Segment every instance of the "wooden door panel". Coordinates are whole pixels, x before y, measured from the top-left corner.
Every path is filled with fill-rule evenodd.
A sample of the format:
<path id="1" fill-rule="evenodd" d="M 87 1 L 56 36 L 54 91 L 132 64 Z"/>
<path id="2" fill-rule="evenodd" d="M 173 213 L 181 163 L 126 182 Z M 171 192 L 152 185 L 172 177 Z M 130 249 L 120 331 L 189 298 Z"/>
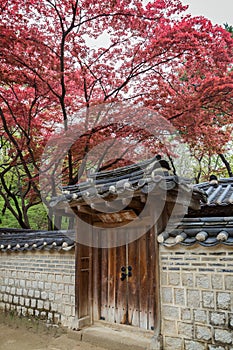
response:
<path id="1" fill-rule="evenodd" d="M 128 266 L 132 266 L 132 272 L 131 270 L 132 276 L 128 278 L 128 306 L 129 324 L 139 327 L 139 287 L 140 287 L 139 283 L 140 279 L 139 268 L 139 262 L 138 258 L 139 250 L 139 244 L 138 240 L 133 242 L 128 245 Z"/>
<path id="2" fill-rule="evenodd" d="M 118 247 L 101 249 L 100 267 L 100 317 L 110 323 L 124 324 L 128 324 L 142 328 L 151 330 L 154 326 L 155 310 L 155 242 L 154 231 L 150 230 L 143 236 L 130 244 Z M 121 269 L 124 265 L 125 268 L 132 267 L 132 276 L 121 281 Z"/>

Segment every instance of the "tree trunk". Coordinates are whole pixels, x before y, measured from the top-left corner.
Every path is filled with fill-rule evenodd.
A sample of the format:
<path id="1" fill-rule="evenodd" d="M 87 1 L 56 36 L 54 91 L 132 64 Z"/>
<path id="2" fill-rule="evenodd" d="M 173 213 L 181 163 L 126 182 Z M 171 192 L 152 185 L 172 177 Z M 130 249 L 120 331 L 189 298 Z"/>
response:
<path id="1" fill-rule="evenodd" d="M 233 177 L 233 173 L 230 166 L 230 163 L 228 162 L 223 154 L 218 154 L 222 161 L 226 167 L 229 177 Z"/>

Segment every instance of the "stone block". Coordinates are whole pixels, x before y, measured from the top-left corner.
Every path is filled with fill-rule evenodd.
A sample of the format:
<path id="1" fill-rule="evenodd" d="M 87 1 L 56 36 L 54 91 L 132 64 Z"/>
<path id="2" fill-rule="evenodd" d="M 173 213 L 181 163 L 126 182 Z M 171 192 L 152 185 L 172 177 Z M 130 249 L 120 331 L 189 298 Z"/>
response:
<path id="1" fill-rule="evenodd" d="M 168 320 L 164 319 L 162 323 L 162 334 L 169 336 L 170 335 L 177 336 L 176 322 L 173 321 L 175 320 Z"/>
<path id="2" fill-rule="evenodd" d="M 32 284 L 32 281 L 28 280 L 26 282 L 26 288 L 31 288 Z"/>
<path id="3" fill-rule="evenodd" d="M 164 349 L 169 350 L 180 350 L 184 347 L 182 346 L 183 340 L 181 338 L 169 337 L 165 337 L 164 342 Z"/>
<path id="4" fill-rule="evenodd" d="M 163 317 L 177 320 L 179 319 L 179 308 L 172 306 L 170 306 L 164 305 L 162 309 L 162 311 Z"/>
<path id="5" fill-rule="evenodd" d="M 165 303 L 170 304 L 168 303 L 173 303 L 173 289 L 169 287 L 163 287 L 161 291 L 162 297 L 162 302 Z"/>
<path id="6" fill-rule="evenodd" d="M 212 339 L 212 331 L 210 327 L 204 326 L 196 326 L 196 337 L 198 340 L 209 341 Z"/>
<path id="7" fill-rule="evenodd" d="M 20 280 L 20 286 L 21 288 L 25 288 L 26 285 L 26 281 L 24 280 Z"/>
<path id="8" fill-rule="evenodd" d="M 31 299 L 31 306 L 32 308 L 36 308 L 37 300 L 35 299 Z"/>
<path id="9" fill-rule="evenodd" d="M 208 345 L 208 350 L 225 350 L 225 347 L 220 346 L 216 345 Z"/>
<path id="10" fill-rule="evenodd" d="M 28 293 L 28 297 L 30 297 L 30 298 L 34 297 L 34 290 L 33 289 L 29 289 Z"/>
<path id="11" fill-rule="evenodd" d="M 74 285 L 70 285 L 68 289 L 68 293 L 74 295 L 75 295 L 75 286 Z"/>
<path id="12" fill-rule="evenodd" d="M 228 293 L 221 292 L 217 293 L 217 307 L 218 309 L 229 310 L 231 309 L 231 294 L 229 293 Z"/>
<path id="13" fill-rule="evenodd" d="M 169 272 L 168 275 L 168 284 L 173 286 L 177 286 L 180 285 L 180 273 L 174 272 Z"/>
<path id="14" fill-rule="evenodd" d="M 13 298 L 13 302 L 14 304 L 18 304 L 19 300 L 19 297 L 18 296 L 14 296 Z"/>
<path id="15" fill-rule="evenodd" d="M 197 275 L 196 278 L 196 287 L 198 288 L 205 289 L 209 289 L 210 287 L 210 282 L 209 275 L 202 274 L 204 275 Z"/>
<path id="16" fill-rule="evenodd" d="M 223 276 L 221 275 L 214 274 L 212 275 L 211 276 L 211 280 L 212 288 L 215 289 L 222 290 L 223 288 Z"/>
<path id="17" fill-rule="evenodd" d="M 48 282 L 52 283 L 53 282 L 55 281 L 55 275 L 50 273 L 49 275 L 48 273 Z"/>
<path id="18" fill-rule="evenodd" d="M 185 304 L 185 293 L 184 289 L 178 288 L 176 289 L 174 289 L 174 298 L 175 304 L 184 306 Z"/>
<path id="19" fill-rule="evenodd" d="M 62 277 L 61 275 L 56 275 L 56 282 L 63 282 Z"/>
<path id="20" fill-rule="evenodd" d="M 200 306 L 200 291 L 198 290 L 187 290 L 187 306 L 193 308 L 199 308 Z"/>
<path id="21" fill-rule="evenodd" d="M 40 309 L 44 309 L 44 302 L 42 300 L 38 300 L 37 303 L 37 308 Z"/>
<path id="22" fill-rule="evenodd" d="M 185 340 L 185 344 L 184 349 L 187 350 L 204 350 L 206 349 L 205 344 L 199 342 L 193 341 Z"/>
<path id="23" fill-rule="evenodd" d="M 232 275 L 229 275 L 225 276 L 225 289 L 228 290 L 232 291 L 233 289 L 233 277 Z"/>
<path id="24" fill-rule="evenodd" d="M 225 325 L 226 321 L 226 317 L 225 313 L 219 312 L 210 312 L 210 324 L 217 326 L 220 326 Z"/>
<path id="25" fill-rule="evenodd" d="M 201 323 L 205 323 L 203 324 L 207 323 L 207 311 L 199 309 L 195 310 L 194 311 L 194 319 L 195 321 Z"/>
<path id="26" fill-rule="evenodd" d="M 186 321 L 191 320 L 192 316 L 192 313 L 190 309 L 181 309 L 181 320 Z"/>
<path id="27" fill-rule="evenodd" d="M 49 301 L 45 301 L 44 304 L 44 309 L 49 310 L 50 310 L 50 302 Z"/>
<path id="28" fill-rule="evenodd" d="M 23 292 L 22 288 L 17 288 L 16 293 L 16 294 L 20 296 L 24 293 Z"/>
<path id="29" fill-rule="evenodd" d="M 29 307 L 30 305 L 30 299 L 29 298 L 25 298 L 25 306 Z"/>
<path id="30" fill-rule="evenodd" d="M 58 289 L 58 285 L 56 283 L 52 283 L 52 287 L 51 290 L 53 291 L 57 291 Z"/>
<path id="31" fill-rule="evenodd" d="M 48 293 L 44 291 L 42 291 L 41 294 L 41 298 L 42 300 L 46 300 L 48 297 Z"/>
<path id="32" fill-rule="evenodd" d="M 160 276 L 161 280 L 161 285 L 167 285 L 168 281 L 167 272 L 163 272 L 162 270 L 161 274 L 161 278 Z"/>
<path id="33" fill-rule="evenodd" d="M 215 341 L 218 342 L 222 343 L 223 344 L 232 344 L 233 340 L 233 335 L 231 331 L 229 331 L 222 329 L 215 329 Z"/>
<path id="34" fill-rule="evenodd" d="M 59 291 L 63 291 L 64 289 L 64 284 L 63 283 L 59 283 L 58 285 L 58 289 Z"/>
<path id="35" fill-rule="evenodd" d="M 202 292 L 203 307 L 206 308 L 214 308 L 215 305 L 214 300 L 214 292 Z"/>
<path id="36" fill-rule="evenodd" d="M 183 322 L 178 322 L 178 334 L 179 334 L 186 338 L 192 339 L 193 337 L 194 328 L 192 324 L 187 323 Z"/>
<path id="37" fill-rule="evenodd" d="M 38 282 L 36 281 L 32 281 L 32 288 L 37 289 L 38 289 Z"/>
<path id="38" fill-rule="evenodd" d="M 52 301 L 55 299 L 55 294 L 51 292 L 48 294 L 48 298 L 51 302 Z"/>
<path id="39" fill-rule="evenodd" d="M 71 283 L 71 277 L 68 275 L 64 275 L 63 278 L 63 282 L 66 283 Z"/>
<path id="40" fill-rule="evenodd" d="M 17 294 L 16 293 L 16 288 L 14 287 L 12 287 L 10 293 L 13 295 Z M 2 291 L 5 292 L 5 291 L 6 290 Z"/>
<path id="41" fill-rule="evenodd" d="M 24 297 L 20 297 L 19 300 L 20 305 L 23 306 L 25 305 L 25 298 Z"/>
<path id="42" fill-rule="evenodd" d="M 45 290 L 51 290 L 51 288 L 52 284 L 48 282 L 45 282 L 44 286 L 45 288 Z"/>
<path id="43" fill-rule="evenodd" d="M 43 290 L 44 290 L 44 282 L 43 281 L 39 281 L 38 284 L 38 289 Z"/>
<path id="44" fill-rule="evenodd" d="M 9 279 L 9 283 L 8 284 L 9 286 L 13 286 L 14 284 L 14 280 L 13 279 Z"/>
<path id="45" fill-rule="evenodd" d="M 40 298 L 41 292 L 38 290 L 36 290 L 35 293 L 35 298 Z"/>

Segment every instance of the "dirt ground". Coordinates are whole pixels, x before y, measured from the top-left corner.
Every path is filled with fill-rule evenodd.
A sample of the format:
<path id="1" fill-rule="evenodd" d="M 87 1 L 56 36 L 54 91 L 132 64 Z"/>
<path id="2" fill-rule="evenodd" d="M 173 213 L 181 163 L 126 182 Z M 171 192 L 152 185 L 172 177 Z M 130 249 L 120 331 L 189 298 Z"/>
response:
<path id="1" fill-rule="evenodd" d="M 25 327 L 24 325 L 20 325 L 12 323 L 0 323 L 0 350 L 104 350 L 103 348 L 92 345 L 92 344 L 81 341 L 73 335 L 68 332 L 62 331 L 58 331 L 54 332 L 38 329 L 36 330 L 33 326 L 30 330 L 30 326 Z"/>

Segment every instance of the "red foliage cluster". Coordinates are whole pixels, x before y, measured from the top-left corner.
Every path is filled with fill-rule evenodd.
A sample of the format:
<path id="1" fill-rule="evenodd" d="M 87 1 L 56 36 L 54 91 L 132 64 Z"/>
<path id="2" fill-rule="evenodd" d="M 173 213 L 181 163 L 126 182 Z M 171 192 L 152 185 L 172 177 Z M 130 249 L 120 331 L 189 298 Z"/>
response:
<path id="1" fill-rule="evenodd" d="M 186 7 L 178 0 L 155 0 L 144 6 L 142 1 L 134 0 L 40 0 L 0 0 L 0 109 L 0 131 L 2 136 L 9 141 L 10 161 L 15 165 L 16 163 L 23 167 L 31 187 L 29 193 L 33 190 L 39 196 L 37 179 L 40 166 L 40 157 L 49 138 L 59 128 L 69 129 L 72 119 L 80 109 L 112 101 L 127 101 L 149 107 L 171 122 L 182 134 L 185 140 L 199 152 L 220 152 L 230 137 L 232 116 L 232 60 L 233 40 L 228 32 L 204 18 L 193 18 L 184 14 Z M 98 142 L 110 137 L 116 137 L 116 133 L 110 125 L 94 134 L 95 120 L 92 126 L 89 118 L 87 127 L 87 120 L 80 120 L 80 127 L 90 131 L 84 134 L 78 145 L 74 145 L 67 159 L 68 181 L 73 182 L 76 178 L 75 165 L 79 167 L 82 159 Z M 138 140 L 153 150 L 151 138 L 136 130 Z M 117 131 L 123 137 L 128 137 L 133 132 L 124 127 Z M 155 128 L 153 121 L 147 120 L 151 127 Z"/>

